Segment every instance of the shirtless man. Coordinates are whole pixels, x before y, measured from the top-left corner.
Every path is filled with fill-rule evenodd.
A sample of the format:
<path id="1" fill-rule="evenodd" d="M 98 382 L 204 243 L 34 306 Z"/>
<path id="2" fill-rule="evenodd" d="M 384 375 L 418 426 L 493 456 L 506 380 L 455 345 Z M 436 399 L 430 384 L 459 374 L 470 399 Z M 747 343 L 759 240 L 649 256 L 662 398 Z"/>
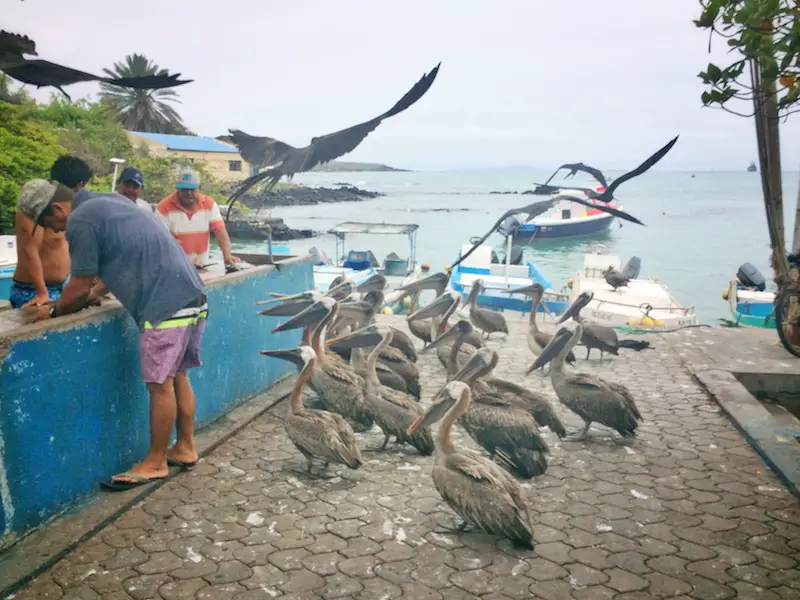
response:
<path id="1" fill-rule="evenodd" d="M 64 285 L 70 274 L 70 261 L 68 247 L 64 232 L 56 232 L 50 229 L 39 228 L 31 235 L 35 225 L 21 212 L 17 210 L 15 217 L 18 262 L 15 271 L 9 298 L 12 308 L 34 305 L 41 305 L 60 298 Z M 82 189 L 92 177 L 92 172 L 85 162 L 74 156 L 62 156 L 55 161 L 51 168 L 50 179 L 61 183 L 76 192 Z"/>

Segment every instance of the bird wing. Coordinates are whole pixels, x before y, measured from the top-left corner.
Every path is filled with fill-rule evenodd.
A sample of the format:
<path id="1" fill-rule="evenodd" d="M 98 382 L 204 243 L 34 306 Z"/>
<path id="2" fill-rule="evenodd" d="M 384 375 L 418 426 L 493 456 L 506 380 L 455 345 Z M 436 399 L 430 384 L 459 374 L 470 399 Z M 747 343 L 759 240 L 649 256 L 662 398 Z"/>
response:
<path id="1" fill-rule="evenodd" d="M 237 129 L 229 129 L 233 144 L 236 145 L 242 157 L 249 163 L 257 168 L 275 165 L 283 161 L 287 154 L 298 149 L 275 138 L 254 136 Z"/>
<path id="2" fill-rule="evenodd" d="M 534 203 L 524 207 L 516 209 L 512 209 L 503 214 L 495 223 L 489 231 L 481 238 L 464 254 L 451 264 L 451 268 L 456 266 L 464 260 L 487 239 L 490 235 L 496 231 L 505 220 L 511 216 L 524 213 L 529 215 L 529 218 L 532 218 L 539 214 L 541 214 L 551 207 L 556 202 L 555 198 Z"/>
<path id="3" fill-rule="evenodd" d="M 390 109 L 377 117 L 357 125 L 339 131 L 314 138 L 310 146 L 310 151 L 302 165 L 302 171 L 307 171 L 318 165 L 334 160 L 352 151 L 385 119 L 396 115 L 409 108 L 425 95 L 431 86 L 437 75 L 441 62 L 433 70 L 426 74 Z"/>
<path id="4" fill-rule="evenodd" d="M 673 147 L 679 138 L 679 136 L 677 136 L 633 170 L 615 179 L 607 189 L 600 197 L 605 202 L 609 202 L 613 197 L 614 191 L 623 183 L 642 174 L 662 159 Z"/>
<path id="5" fill-rule="evenodd" d="M 608 184 L 603 173 L 598 169 L 590 166 L 583 163 L 578 163 L 570 166 L 576 171 L 581 171 L 585 172 L 589 174 L 596 179 L 599 183 L 607 188 Z"/>
<path id="6" fill-rule="evenodd" d="M 605 212 L 617 217 L 637 224 L 643 225 L 645 224 L 635 217 L 624 211 L 619 210 L 606 205 L 593 204 L 587 200 L 575 196 L 564 194 L 559 196 L 560 199 L 568 199 L 582 205 Z"/>
<path id="7" fill-rule="evenodd" d="M 123 87 L 138 89 L 158 89 L 172 87 L 188 83 L 192 80 L 178 80 L 179 74 L 169 75 L 166 71 L 156 74 L 137 77 L 130 77 L 114 78 L 102 77 L 44 60 L 28 60 L 22 59 L 14 61 L 0 61 L 0 68 L 9 76 L 19 81 L 39 87 L 50 86 L 58 87 L 82 82 L 99 81 Z"/>

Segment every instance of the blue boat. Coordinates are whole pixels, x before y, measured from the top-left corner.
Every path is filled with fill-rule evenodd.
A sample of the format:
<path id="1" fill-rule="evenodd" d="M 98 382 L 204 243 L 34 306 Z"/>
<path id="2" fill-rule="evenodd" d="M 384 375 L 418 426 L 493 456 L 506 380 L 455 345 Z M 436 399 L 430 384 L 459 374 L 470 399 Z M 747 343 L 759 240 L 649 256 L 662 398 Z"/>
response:
<path id="1" fill-rule="evenodd" d="M 4 235 L 0 237 L 0 302 L 8 300 L 12 283 L 12 279 L 16 268 L 17 259 L 16 244 L 16 237 L 13 235 Z"/>
<path id="2" fill-rule="evenodd" d="M 527 313 L 531 312 L 532 302 L 525 296 L 508 293 L 503 290 L 526 287 L 538 282 L 545 288 L 545 295 L 537 312 L 545 312 L 545 307 L 554 315 L 562 314 L 569 305 L 568 295 L 553 291 L 551 281 L 530 261 L 525 264 L 505 264 L 493 261 L 492 247 L 484 244 L 474 251 L 466 260 L 454 267 L 449 280 L 449 288 L 460 293 L 465 301 L 475 280 L 482 279 L 485 289 L 477 298 L 478 306 L 499 310 L 512 310 Z M 466 253 L 473 245 L 465 244 L 461 250 L 461 254 Z"/>
<path id="3" fill-rule="evenodd" d="M 562 197 L 550 210 L 527 223 L 522 223 L 514 216 L 508 218 L 501 227 L 500 232 L 506 235 L 511 235 L 516 239 L 528 242 L 539 240 L 548 240 L 581 237 L 595 235 L 608 231 L 612 223 L 616 217 L 598 209 L 590 208 Z M 584 193 L 578 190 L 563 189 L 557 192 L 551 197 L 555 197 L 563 192 L 583 197 L 588 198 Z M 611 202 L 607 205 L 622 211 L 622 206 Z M 601 192 L 606 188 L 598 186 L 596 191 Z"/>

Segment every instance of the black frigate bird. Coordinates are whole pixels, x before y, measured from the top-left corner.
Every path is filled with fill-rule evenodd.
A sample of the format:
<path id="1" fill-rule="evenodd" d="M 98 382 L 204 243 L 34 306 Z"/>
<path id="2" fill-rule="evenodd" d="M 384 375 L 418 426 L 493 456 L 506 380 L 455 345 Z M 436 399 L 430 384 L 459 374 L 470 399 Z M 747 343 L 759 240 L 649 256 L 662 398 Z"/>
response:
<path id="1" fill-rule="evenodd" d="M 627 213 L 602 204 L 596 204 L 572 194 L 563 193 L 550 199 L 534 203 L 524 207 L 507 211 L 482 238 L 477 241 L 470 249 L 451 265 L 451 268 L 457 265 L 465 259 L 475 250 L 495 231 L 499 228 L 508 217 L 518 214 L 527 214 L 526 222 L 545 212 L 561 199 L 566 199 L 613 215 L 640 225 L 644 225 L 640 220 Z M 626 173 L 613 181 L 604 193 L 598 194 L 588 188 L 576 188 L 586 192 L 589 199 L 596 199 L 606 203 L 610 202 L 616 189 L 623 183 L 645 172 L 665 156 L 671 149 L 677 141 L 679 136 L 676 137 L 632 171 Z"/>
<path id="2" fill-rule="evenodd" d="M 236 129 L 229 130 L 230 138 L 237 147 L 243 159 L 256 168 L 272 167 L 244 180 L 235 188 L 228 201 L 227 218 L 235 201 L 249 189 L 260 181 L 269 180 L 267 190 L 273 189 L 282 176 L 286 175 L 290 179 L 297 173 L 309 171 L 316 166 L 336 159 L 352 151 L 373 131 L 380 125 L 383 120 L 403 112 L 414 104 L 428 91 L 436 77 L 441 63 L 425 75 L 388 111 L 370 120 L 343 130 L 313 138 L 307 147 L 297 148 L 273 138 L 253 136 Z"/>
<path id="3" fill-rule="evenodd" d="M 32 60 L 24 57 L 27 55 L 38 56 L 35 42 L 29 37 L 0 30 L 0 71 L 20 82 L 40 87 L 54 87 L 60 91 L 71 101 L 70 97 L 61 87 L 81 82 L 98 81 L 122 87 L 137 89 L 163 89 L 189 83 L 193 80 L 179 80 L 180 73 L 169 75 L 166 69 L 156 74 L 136 77 L 102 77 L 39 59 Z M 5 96 L 3 100 L 10 101 Z"/>
<path id="4" fill-rule="evenodd" d="M 547 185 L 556 175 L 560 170 L 568 169 L 569 173 L 564 177 L 567 179 L 575 176 L 579 170 L 588 173 L 603 186 L 607 188 L 608 184 L 603 173 L 598 169 L 582 163 L 567 163 L 569 164 L 564 164 L 557 168 L 547 181 L 543 185 Z"/>
<path id="5" fill-rule="evenodd" d="M 583 191 L 589 198 L 608 203 L 614 199 L 614 193 L 619 187 L 623 183 L 642 174 L 662 159 L 672 148 L 680 137 L 677 136 L 633 170 L 613 180 L 611 184 L 607 185 L 605 191 L 599 193 L 590 188 L 576 187 L 571 187 L 568 189 Z M 558 191 L 559 188 L 546 184 L 538 184 L 534 193 L 539 194 L 549 194 Z"/>

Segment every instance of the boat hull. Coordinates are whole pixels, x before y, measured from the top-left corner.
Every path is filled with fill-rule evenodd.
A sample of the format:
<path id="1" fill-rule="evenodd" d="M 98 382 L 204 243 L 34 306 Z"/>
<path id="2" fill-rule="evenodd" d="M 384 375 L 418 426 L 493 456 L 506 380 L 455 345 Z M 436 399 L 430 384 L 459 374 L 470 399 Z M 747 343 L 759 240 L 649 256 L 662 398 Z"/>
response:
<path id="1" fill-rule="evenodd" d="M 546 224 L 538 224 L 534 222 L 520 226 L 515 235 L 515 239 L 531 241 L 581 237 L 599 234 L 608 231 L 615 217 L 604 212 L 603 216 L 571 219 L 560 222 L 550 222 Z"/>
<path id="2" fill-rule="evenodd" d="M 763 328 L 775 328 L 776 324 L 774 312 L 774 292 L 759 292 L 748 290 L 738 289 L 734 279 L 729 290 L 729 298 L 732 293 L 732 301 L 729 299 L 729 304 L 733 321 L 737 326 Z"/>

